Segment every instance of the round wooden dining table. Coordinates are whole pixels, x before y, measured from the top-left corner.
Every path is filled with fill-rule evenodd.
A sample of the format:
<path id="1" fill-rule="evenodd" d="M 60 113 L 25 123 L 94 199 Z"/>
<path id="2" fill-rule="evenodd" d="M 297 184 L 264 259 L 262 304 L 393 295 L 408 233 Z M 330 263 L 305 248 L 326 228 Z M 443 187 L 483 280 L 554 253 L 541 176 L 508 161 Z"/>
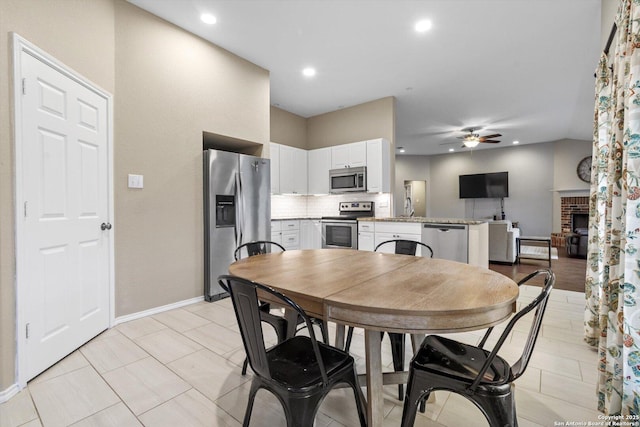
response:
<path id="1" fill-rule="evenodd" d="M 336 345 L 341 346 L 344 339 L 344 324 L 365 329 L 368 426 L 381 427 L 383 423 L 383 385 L 406 381 L 406 374 L 382 374 L 381 353 L 381 331 L 412 334 L 414 346 L 424 334 L 439 334 L 484 329 L 507 320 L 515 310 L 515 303 L 519 293 L 517 284 L 508 277 L 488 269 L 448 260 L 343 249 L 315 249 L 311 250 L 293 250 L 254 256 L 234 262 L 229 268 L 230 274 L 271 286 L 296 301 L 309 315 L 337 323 Z"/>

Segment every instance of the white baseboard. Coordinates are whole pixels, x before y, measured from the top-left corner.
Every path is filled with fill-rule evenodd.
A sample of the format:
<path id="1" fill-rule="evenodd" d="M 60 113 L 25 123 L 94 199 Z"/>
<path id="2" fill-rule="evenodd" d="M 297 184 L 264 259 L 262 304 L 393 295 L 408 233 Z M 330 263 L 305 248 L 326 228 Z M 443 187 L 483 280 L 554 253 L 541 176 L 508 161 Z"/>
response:
<path id="1" fill-rule="evenodd" d="M 121 316 L 116 318 L 114 326 L 129 321 L 134 320 L 153 315 L 166 311 L 182 307 L 203 301 L 205 296 L 200 296 L 191 299 L 180 301 L 170 304 L 153 308 L 139 312 L 127 315 Z"/>
<path id="2" fill-rule="evenodd" d="M 7 401 L 14 396 L 20 391 L 20 388 L 17 383 L 10 386 L 10 387 L 3 391 L 0 391 L 0 404 L 1 404 Z"/>

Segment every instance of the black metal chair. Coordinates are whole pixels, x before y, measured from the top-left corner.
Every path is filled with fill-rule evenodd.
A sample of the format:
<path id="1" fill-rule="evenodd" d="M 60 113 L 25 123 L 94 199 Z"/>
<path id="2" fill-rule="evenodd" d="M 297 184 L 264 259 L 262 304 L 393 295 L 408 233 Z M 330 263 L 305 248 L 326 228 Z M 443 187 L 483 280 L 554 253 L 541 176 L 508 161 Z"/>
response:
<path id="1" fill-rule="evenodd" d="M 218 277 L 218 283 L 230 293 L 246 352 L 252 369 L 256 373 L 253 377 L 247 406 L 243 423 L 245 427 L 249 426 L 253 405 L 257 391 L 263 388 L 273 393 L 282 404 L 289 427 L 308 427 L 313 425 L 317 410 L 325 396 L 339 383 L 347 383 L 353 390 L 361 427 L 366 427 L 366 412 L 363 394 L 358 382 L 353 356 L 339 349 L 317 341 L 310 319 L 296 303 L 281 293 L 263 285 L 233 276 L 226 275 Z M 262 328 L 260 304 L 258 297 L 258 292 L 269 295 L 281 302 L 283 306 L 296 311 L 308 328 L 309 336 L 296 335 L 277 344 L 269 349 L 265 348 Z"/>
<path id="2" fill-rule="evenodd" d="M 236 261 L 243 258 L 243 254 L 247 257 L 261 254 L 270 253 L 273 249 L 285 252 L 285 248 L 277 242 L 269 241 L 251 241 L 243 244 L 237 247 L 234 252 L 234 258 Z M 282 342 L 286 338 L 288 322 L 281 316 L 277 316 L 270 313 L 271 307 L 269 303 L 261 302 L 259 307 L 260 311 L 261 320 L 271 325 L 274 329 L 276 333 L 278 342 Z M 245 358 L 242 369 L 242 375 L 245 375 L 248 367 L 248 359 Z"/>
<path id="3" fill-rule="evenodd" d="M 236 261 L 243 258 L 245 254 L 248 257 L 272 252 L 274 249 L 278 251 L 285 251 L 286 249 L 280 244 L 276 242 L 270 241 L 266 241 L 262 240 L 260 241 L 253 241 L 245 243 L 237 247 L 234 252 L 234 258 Z"/>
<path id="4" fill-rule="evenodd" d="M 421 242 L 408 240 L 398 239 L 388 240 L 380 243 L 375 247 L 374 251 L 378 252 L 378 249 L 384 245 L 391 244 L 391 243 L 395 244 L 394 254 L 416 255 L 417 251 L 417 247 L 420 246 L 422 250 L 426 249 L 429 253 L 429 257 L 433 258 L 433 251 L 431 247 Z M 426 254 L 422 252 L 422 256 L 426 256 Z"/>
<path id="5" fill-rule="evenodd" d="M 524 373 L 530 359 L 538 335 L 548 299 L 555 282 L 555 277 L 551 270 L 545 269 L 530 274 L 520 281 L 519 286 L 538 276 L 544 276 L 544 285 L 540 294 L 530 303 L 514 315 L 490 352 L 479 346 L 473 346 L 435 335 L 427 336 L 412 360 L 410 369 L 401 427 L 413 426 L 418 406 L 427 399 L 433 390 L 446 390 L 463 395 L 477 406 L 485 416 L 491 426 L 517 426 L 516 411 L 512 383 Z M 536 309 L 528 337 L 521 357 L 512 365 L 497 354 L 517 322 L 534 309 Z M 486 335 L 482 342 L 486 342 Z"/>
<path id="6" fill-rule="evenodd" d="M 262 254 L 270 253 L 274 251 L 287 251 L 282 245 L 273 241 L 255 241 L 247 242 L 237 247 L 233 254 L 236 261 L 245 257 L 249 257 Z M 279 343 L 285 339 L 287 334 L 288 322 L 281 316 L 277 316 L 270 313 L 271 305 L 265 302 L 260 303 L 261 320 L 271 325 L 275 330 Z M 328 343 L 328 335 L 326 323 L 321 319 L 312 318 L 312 323 L 316 324 L 320 328 L 324 343 Z M 245 358 L 242 369 L 242 375 L 246 374 L 248 362 Z M 298 317 L 298 325 L 302 323 L 302 319 Z"/>
<path id="7" fill-rule="evenodd" d="M 420 246 L 422 251 L 422 257 L 428 253 L 429 257 L 433 258 L 433 251 L 431 247 L 421 242 L 399 239 L 383 241 L 375 247 L 374 251 L 378 251 L 381 246 L 394 243 L 394 253 L 415 256 L 417 252 L 417 247 Z M 391 345 L 394 371 L 404 371 L 405 343 L 405 334 L 393 333 L 388 333 Z M 353 335 L 354 328 L 349 326 L 347 334 L 345 346 L 345 350 L 349 351 Z M 398 384 L 398 398 L 401 402 L 404 397 L 404 384 Z"/>

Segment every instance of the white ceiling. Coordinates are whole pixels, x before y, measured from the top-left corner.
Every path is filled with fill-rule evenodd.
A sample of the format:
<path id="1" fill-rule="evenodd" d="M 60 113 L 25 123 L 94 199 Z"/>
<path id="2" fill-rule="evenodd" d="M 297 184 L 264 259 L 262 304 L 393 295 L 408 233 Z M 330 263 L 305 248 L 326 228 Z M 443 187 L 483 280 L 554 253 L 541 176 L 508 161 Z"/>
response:
<path id="1" fill-rule="evenodd" d="M 159 0 L 128 0 L 134 4 L 212 42 L 270 71 L 272 104 L 305 118 L 389 96 L 397 98 L 396 144 L 406 148 L 406 154 L 444 154 L 450 147 L 460 151 L 459 129 L 470 126 L 485 126 L 479 134 L 502 133 L 501 144 L 482 144 L 476 149 L 506 147 L 517 139 L 522 144 L 552 141 L 566 138 L 592 140 L 594 72 L 601 50 L 600 0 Z M 433 22 L 433 29 L 420 35 L 412 29 L 416 21 L 426 18 Z M 198 17 L 205 12 L 215 15 L 218 22 L 212 26 L 202 23 Z M 315 66 L 318 74 L 313 78 L 305 78 L 300 72 L 306 66 Z"/>

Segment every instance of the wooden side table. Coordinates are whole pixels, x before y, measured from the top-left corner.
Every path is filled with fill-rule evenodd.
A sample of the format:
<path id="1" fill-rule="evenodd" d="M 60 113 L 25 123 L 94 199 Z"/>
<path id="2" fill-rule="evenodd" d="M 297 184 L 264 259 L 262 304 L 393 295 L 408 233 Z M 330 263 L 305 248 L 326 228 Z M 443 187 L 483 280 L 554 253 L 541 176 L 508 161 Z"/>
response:
<path id="1" fill-rule="evenodd" d="M 517 257 L 516 261 L 519 265 L 521 259 L 528 259 L 547 260 L 549 268 L 551 265 L 551 237 L 533 236 L 521 236 L 516 238 L 517 253 Z M 547 254 L 522 254 L 521 249 L 521 245 L 523 241 L 525 242 L 534 243 L 534 246 L 544 246 L 541 244 L 546 244 L 547 248 Z"/>

